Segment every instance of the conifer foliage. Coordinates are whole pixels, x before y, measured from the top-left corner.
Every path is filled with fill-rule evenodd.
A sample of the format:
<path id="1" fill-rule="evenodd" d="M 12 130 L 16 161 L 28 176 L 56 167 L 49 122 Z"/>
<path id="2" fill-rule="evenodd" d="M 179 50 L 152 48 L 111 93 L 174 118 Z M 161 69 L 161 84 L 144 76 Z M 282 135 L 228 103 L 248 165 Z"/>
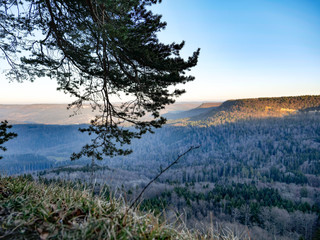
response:
<path id="1" fill-rule="evenodd" d="M 21 1 L 9 0 L 0 0 L 0 50 L 11 66 L 8 77 L 21 81 L 27 79 L 32 81 L 37 78 L 46 76 L 55 79 L 59 85 L 59 89 L 76 98 L 69 106 L 77 113 L 84 103 L 90 103 L 93 110 L 98 112 L 89 127 L 81 130 L 93 136 L 91 143 L 84 146 L 81 152 L 73 155 L 72 160 L 84 156 L 102 159 L 103 155 L 113 156 L 129 154 L 131 150 L 121 147 L 125 144 L 130 144 L 132 138 L 140 138 L 142 134 L 149 132 L 165 123 L 165 119 L 161 117 L 159 112 L 167 105 L 173 103 L 175 98 L 184 93 L 184 89 L 175 89 L 175 85 L 195 80 L 187 72 L 198 63 L 199 48 L 186 60 L 180 56 L 180 51 L 184 46 L 184 42 L 168 44 L 161 43 L 157 37 L 157 33 L 166 27 L 166 23 L 161 20 L 161 15 L 154 14 L 149 10 L 151 5 L 160 3 L 161 0 L 27 0 Z M 121 104 L 115 104 L 111 102 L 114 96 L 127 96 Z M 141 118 L 149 112 L 153 115 L 151 119 Z M 136 127 L 132 130 L 123 127 L 128 125 Z"/>
<path id="2" fill-rule="evenodd" d="M 5 151 L 8 149 L 2 145 L 4 144 L 4 143 L 17 136 L 17 134 L 12 132 L 8 132 L 8 128 L 9 130 L 12 126 L 7 124 L 9 123 L 6 121 L 1 121 L 0 126 L 0 150 Z M 2 159 L 2 156 L 0 156 L 0 159 Z"/>

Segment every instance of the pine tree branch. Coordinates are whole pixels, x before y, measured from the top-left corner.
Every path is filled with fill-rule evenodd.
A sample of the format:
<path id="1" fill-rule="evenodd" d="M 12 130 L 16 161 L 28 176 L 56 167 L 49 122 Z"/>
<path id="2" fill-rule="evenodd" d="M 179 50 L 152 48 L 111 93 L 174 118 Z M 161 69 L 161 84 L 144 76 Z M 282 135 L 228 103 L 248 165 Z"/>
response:
<path id="1" fill-rule="evenodd" d="M 180 159 L 181 158 L 188 153 L 193 150 L 196 149 L 200 148 L 200 144 L 199 146 L 192 146 L 186 151 L 177 157 L 178 158 L 174 161 L 164 169 L 160 171 L 160 173 L 149 182 L 143 189 L 138 196 L 133 202 L 130 206 L 129 209 L 131 209 L 135 210 L 137 206 L 135 206 L 136 204 L 142 196 L 143 194 L 150 185 L 155 181 L 165 172 L 174 165 L 177 164 Z"/>

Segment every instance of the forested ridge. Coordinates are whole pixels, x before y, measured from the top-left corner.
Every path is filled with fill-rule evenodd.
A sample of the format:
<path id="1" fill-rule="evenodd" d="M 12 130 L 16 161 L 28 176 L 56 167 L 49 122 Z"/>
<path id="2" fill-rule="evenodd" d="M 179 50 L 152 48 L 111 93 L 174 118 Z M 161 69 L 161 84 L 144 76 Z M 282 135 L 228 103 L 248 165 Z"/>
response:
<path id="1" fill-rule="evenodd" d="M 296 113 L 302 111 L 315 111 L 320 109 L 320 95 L 312 95 L 310 96 L 282 97 L 268 98 L 260 98 L 244 99 L 230 100 L 223 102 L 219 107 L 208 108 L 208 110 L 198 115 L 190 117 L 186 119 L 172 122 L 179 125 L 198 125 L 202 126 L 207 125 L 213 125 L 222 124 L 228 122 L 232 122 L 257 118 L 280 117 Z"/>

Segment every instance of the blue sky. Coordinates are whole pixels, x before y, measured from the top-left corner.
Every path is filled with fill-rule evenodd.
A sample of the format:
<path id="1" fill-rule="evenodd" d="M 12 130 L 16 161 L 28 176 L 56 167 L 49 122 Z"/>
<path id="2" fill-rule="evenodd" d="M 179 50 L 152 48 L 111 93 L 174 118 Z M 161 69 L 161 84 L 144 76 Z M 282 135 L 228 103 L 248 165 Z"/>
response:
<path id="1" fill-rule="evenodd" d="M 287 96 L 315 94 L 320 94 L 320 1 L 315 0 L 194 0 L 163 0 L 161 4 L 152 7 L 153 11 L 163 15 L 163 20 L 168 23 L 167 29 L 159 34 L 159 38 L 164 42 L 168 43 L 173 41 L 178 42 L 185 39 L 186 45 L 181 55 L 187 57 L 200 46 L 201 51 L 198 65 L 190 72 L 196 77 L 195 81 L 182 86 L 188 92 L 177 100 L 180 101 L 210 101 L 240 98 Z M 0 84 L 0 103 L 61 103 L 70 101 L 63 93 L 57 93 L 55 83 L 44 79 L 40 79 L 34 83 L 7 83 L 2 76 Z"/>

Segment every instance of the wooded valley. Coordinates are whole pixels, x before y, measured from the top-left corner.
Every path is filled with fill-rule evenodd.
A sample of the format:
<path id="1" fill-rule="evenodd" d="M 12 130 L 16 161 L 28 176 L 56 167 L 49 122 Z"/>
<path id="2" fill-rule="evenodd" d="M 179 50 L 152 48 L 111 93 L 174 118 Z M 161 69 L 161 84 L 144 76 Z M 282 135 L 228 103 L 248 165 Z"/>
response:
<path id="1" fill-rule="evenodd" d="M 320 113 L 314 108 L 307 111 L 299 111 L 281 116 L 272 116 L 225 122 L 224 124 L 215 124 L 204 126 L 193 126 L 189 124 L 182 126 L 168 125 L 138 140 L 134 140 L 130 146 L 134 152 L 130 155 L 111 158 L 96 162 L 92 169 L 91 158 L 72 162 L 68 158 L 73 151 L 77 151 L 89 137 L 79 134 L 77 125 L 15 125 L 12 130 L 17 132 L 19 137 L 7 143 L 8 150 L 0 164 L 1 168 L 10 174 L 23 173 L 32 173 L 34 177 L 47 182 L 64 180 L 95 182 L 97 188 L 107 185 L 114 192 L 125 195 L 128 202 L 132 201 L 146 184 L 158 173 L 191 146 L 201 146 L 187 154 L 173 167 L 156 181 L 144 195 L 140 208 L 154 211 L 169 220 L 178 214 L 189 227 L 206 230 L 210 225 L 222 224 L 239 233 L 246 231 L 255 239 L 300 239 L 311 239 L 319 233 L 320 195 Z"/>

